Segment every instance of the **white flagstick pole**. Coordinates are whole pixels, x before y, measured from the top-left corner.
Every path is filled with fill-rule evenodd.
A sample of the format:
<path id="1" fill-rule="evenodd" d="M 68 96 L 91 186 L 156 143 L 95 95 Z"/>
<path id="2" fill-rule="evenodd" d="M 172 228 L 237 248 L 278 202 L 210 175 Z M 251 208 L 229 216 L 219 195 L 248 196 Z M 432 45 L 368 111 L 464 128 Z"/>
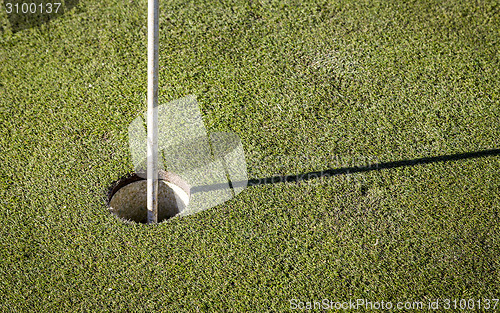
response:
<path id="1" fill-rule="evenodd" d="M 148 0 L 148 84 L 147 101 L 148 105 L 147 118 L 147 208 L 148 212 L 147 217 L 147 223 L 149 224 L 158 222 L 158 139 L 158 49 L 159 43 L 158 39 L 159 27 L 159 0 Z"/>

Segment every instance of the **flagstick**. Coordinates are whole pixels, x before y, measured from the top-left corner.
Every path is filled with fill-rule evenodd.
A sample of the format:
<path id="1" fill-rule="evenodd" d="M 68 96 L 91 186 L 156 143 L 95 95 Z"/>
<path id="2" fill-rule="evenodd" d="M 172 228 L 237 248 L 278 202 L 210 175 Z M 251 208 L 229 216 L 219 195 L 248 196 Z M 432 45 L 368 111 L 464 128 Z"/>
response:
<path id="1" fill-rule="evenodd" d="M 147 217 L 147 223 L 149 224 L 158 222 L 158 139 L 158 49 L 159 43 L 158 39 L 159 27 L 159 7 L 158 0 L 148 0 L 148 82 L 147 101 L 148 105 L 147 118 L 147 208 L 148 212 Z"/>

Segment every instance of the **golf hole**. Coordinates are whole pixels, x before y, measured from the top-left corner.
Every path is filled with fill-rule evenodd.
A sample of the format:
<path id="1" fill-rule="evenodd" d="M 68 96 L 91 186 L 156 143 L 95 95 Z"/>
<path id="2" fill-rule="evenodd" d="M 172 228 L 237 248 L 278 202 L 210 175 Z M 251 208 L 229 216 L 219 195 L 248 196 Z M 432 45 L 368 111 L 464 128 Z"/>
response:
<path id="1" fill-rule="evenodd" d="M 136 173 L 132 173 L 118 180 L 109 188 L 107 203 L 110 212 L 125 221 L 130 221 L 140 223 L 147 223 L 147 199 L 146 195 L 147 185 L 147 180 Z M 173 173 L 160 170 L 158 174 L 159 179 L 158 184 L 158 221 L 159 223 L 175 216 L 186 208 L 189 203 L 190 193 L 190 186 L 181 178 L 177 175 Z"/>

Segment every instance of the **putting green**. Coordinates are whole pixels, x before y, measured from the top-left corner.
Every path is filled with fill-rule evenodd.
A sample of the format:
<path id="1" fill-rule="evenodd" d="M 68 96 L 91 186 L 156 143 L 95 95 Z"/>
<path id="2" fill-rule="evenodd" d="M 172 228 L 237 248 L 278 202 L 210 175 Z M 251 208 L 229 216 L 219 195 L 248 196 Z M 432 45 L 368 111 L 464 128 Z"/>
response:
<path id="1" fill-rule="evenodd" d="M 127 128 L 146 108 L 146 1 L 82 0 L 71 10 L 45 24 L 13 32 L 3 8 L 0 14 L 0 160 L 0 311 L 56 311 L 279 312 L 293 309 L 292 303 L 327 300 L 344 302 L 359 299 L 396 302 L 448 299 L 498 299 L 500 292 L 500 155 L 494 154 L 458 159 L 444 157 L 425 164 L 408 161 L 500 148 L 499 29 L 497 1 L 229 1 L 160 1 L 160 104 L 195 94 L 208 133 L 231 132 L 240 136 L 250 181 L 350 167 L 370 167 L 374 170 L 293 183 L 263 184 L 247 188 L 228 202 L 190 216 L 171 219 L 155 226 L 121 222 L 107 209 L 107 188 L 120 177 L 134 171 Z M 391 168 L 376 166 L 399 161 L 407 165 Z"/>

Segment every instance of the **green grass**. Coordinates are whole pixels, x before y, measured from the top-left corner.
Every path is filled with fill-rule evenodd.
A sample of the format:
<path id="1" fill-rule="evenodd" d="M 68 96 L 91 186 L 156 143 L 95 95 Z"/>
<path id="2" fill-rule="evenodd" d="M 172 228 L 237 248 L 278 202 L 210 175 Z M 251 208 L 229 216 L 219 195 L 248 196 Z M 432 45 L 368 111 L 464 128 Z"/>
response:
<path id="1" fill-rule="evenodd" d="M 222 205 L 186 218 L 176 218 L 155 226 L 125 224 L 109 214 L 105 205 L 106 190 L 114 180 L 133 170 L 128 149 L 127 125 L 145 109 L 146 79 L 146 1 L 82 0 L 75 9 L 42 25 L 13 33 L 2 10 L 0 41 L 0 310 L 5 311 L 190 311 L 288 311 L 290 299 L 346 301 L 362 297 L 374 301 L 425 301 L 438 298 L 500 298 L 500 156 L 495 156 L 390 169 L 305 182 L 250 187 L 234 199 Z M 494 1 L 229 1 L 174 1 L 161 1 L 160 52 L 160 93 L 163 103 L 190 94 L 197 95 L 208 130 L 236 132 L 242 139 L 250 178 L 302 173 L 342 167 L 500 148 L 499 5 Z"/>

